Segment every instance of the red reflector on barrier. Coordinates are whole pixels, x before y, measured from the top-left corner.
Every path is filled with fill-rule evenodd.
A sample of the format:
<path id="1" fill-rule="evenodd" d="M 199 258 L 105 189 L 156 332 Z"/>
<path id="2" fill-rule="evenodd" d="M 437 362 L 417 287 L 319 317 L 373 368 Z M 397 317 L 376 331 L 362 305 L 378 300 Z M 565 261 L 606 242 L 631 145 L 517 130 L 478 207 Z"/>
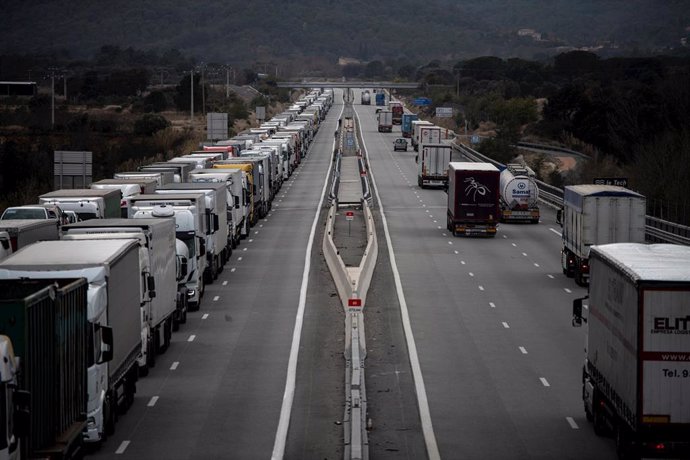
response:
<path id="1" fill-rule="evenodd" d="M 348 300 L 348 307 L 361 307 L 362 305 L 362 299 L 358 298 L 351 298 L 349 299 Z"/>

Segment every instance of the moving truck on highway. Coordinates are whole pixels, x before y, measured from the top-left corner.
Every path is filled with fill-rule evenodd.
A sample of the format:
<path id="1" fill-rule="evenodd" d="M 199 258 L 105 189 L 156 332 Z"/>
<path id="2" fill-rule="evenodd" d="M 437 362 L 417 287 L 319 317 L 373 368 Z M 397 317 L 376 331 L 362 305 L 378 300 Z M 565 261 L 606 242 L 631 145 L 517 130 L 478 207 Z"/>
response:
<path id="1" fill-rule="evenodd" d="M 227 218 L 228 228 L 228 236 L 232 250 L 238 245 L 243 234 L 243 226 L 245 226 L 245 219 L 249 220 L 249 209 L 248 192 L 246 186 L 246 179 L 243 179 L 242 171 L 235 169 L 203 169 L 192 172 L 189 177 L 190 183 L 220 183 L 225 185 L 226 189 Z"/>
<path id="2" fill-rule="evenodd" d="M 499 170 L 493 165 L 489 163 L 459 162 L 449 162 L 448 187 L 447 227 L 454 235 L 476 235 L 495 236 L 500 213 L 499 204 Z"/>
<path id="3" fill-rule="evenodd" d="M 586 285 L 589 275 L 589 253 L 591 245 L 625 242 L 641 243 L 645 242 L 646 204 L 645 197 L 623 187 L 606 185 L 584 184 L 564 187 L 564 207 L 557 217 L 562 226 L 562 244 L 561 257 L 563 273 L 570 277 L 574 276 L 577 285 Z"/>
<path id="4" fill-rule="evenodd" d="M 156 354 L 165 351 L 169 346 L 174 324 L 180 324 L 186 317 L 186 299 L 178 299 L 177 288 L 175 231 L 175 219 L 119 219 L 94 219 L 87 221 L 63 226 L 61 239 L 66 240 L 105 239 L 136 239 L 139 243 L 140 248 L 141 296 L 142 351 L 138 359 L 139 375 L 147 375 L 149 368 L 154 366 Z"/>
<path id="5" fill-rule="evenodd" d="M 431 127 L 435 126 L 430 122 L 425 120 L 411 120 L 411 131 L 412 129 L 411 137 L 411 141 L 414 151 L 418 151 L 418 147 L 420 138 L 420 129 L 423 127 Z M 433 142 L 428 141 L 431 143 L 440 143 L 440 138 Z"/>
<path id="6" fill-rule="evenodd" d="M 361 105 L 370 105 L 371 103 L 371 94 L 369 90 L 364 90 L 361 95 Z"/>
<path id="7" fill-rule="evenodd" d="M 88 342 L 87 299 L 88 284 L 85 278 L 36 280 L 20 279 L 0 280 L 0 395 L 2 399 L 0 406 L 0 458 L 59 458 L 64 459 L 79 458 L 83 455 L 82 432 L 85 428 L 88 396 L 87 373 L 89 346 Z"/>
<path id="8" fill-rule="evenodd" d="M 417 173 L 418 185 L 422 188 L 429 186 L 436 186 L 445 187 L 448 180 L 448 166 L 451 160 L 452 154 L 452 147 L 447 144 L 423 144 L 419 154 L 416 158 L 418 168 Z"/>
<path id="9" fill-rule="evenodd" d="M 223 270 L 225 263 L 230 257 L 232 251 L 231 240 L 229 239 L 227 217 L 227 184 L 215 183 L 203 183 L 195 182 L 193 183 L 171 184 L 158 188 L 155 193 L 163 195 L 171 195 L 183 193 L 200 193 L 204 194 L 203 202 L 206 219 L 206 251 L 207 261 L 204 275 L 206 284 L 211 284 Z"/>
<path id="10" fill-rule="evenodd" d="M 398 101 L 391 101 L 389 104 L 389 109 L 392 113 L 392 123 L 398 125 L 402 124 L 402 117 L 404 112 L 404 108 L 402 102 Z"/>
<path id="11" fill-rule="evenodd" d="M 0 231 L 7 235 L 8 246 L 5 250 L 5 255 L 8 255 L 28 245 L 38 241 L 58 240 L 59 236 L 59 228 L 56 219 L 5 219 L 0 221 Z"/>
<path id="12" fill-rule="evenodd" d="M 208 218 L 205 212 L 205 195 L 201 192 L 190 191 L 186 193 L 167 194 L 165 195 L 157 194 L 139 195 L 133 199 L 130 208 L 130 218 L 158 218 L 163 219 L 174 218 L 176 227 L 176 238 L 184 243 L 188 250 L 182 252 L 176 247 L 177 255 L 187 257 L 187 274 L 184 281 L 187 291 L 187 305 L 190 310 L 198 310 L 204 291 L 204 273 L 206 269 L 206 239 Z"/>
<path id="13" fill-rule="evenodd" d="M 137 360 L 141 347 L 140 285 L 139 245 L 137 240 L 41 241 L 28 246 L 0 262 L 0 279 L 48 279 L 85 277 L 88 282 L 88 318 L 89 354 L 87 362 L 88 396 L 87 422 L 83 437 L 85 442 L 101 442 L 107 434 L 113 434 L 118 411 L 123 413 L 133 402 L 138 374 Z"/>
<path id="14" fill-rule="evenodd" d="M 402 137 L 407 138 L 412 138 L 412 122 L 418 119 L 418 115 L 411 113 L 403 113 L 402 118 L 401 125 L 401 129 Z"/>
<path id="15" fill-rule="evenodd" d="M 375 98 L 376 106 L 385 106 L 385 92 L 384 94 L 383 90 L 379 90 L 376 94 Z"/>
<path id="16" fill-rule="evenodd" d="M 121 216 L 121 201 L 122 195 L 119 189 L 102 190 L 88 189 L 64 189 L 46 193 L 39 196 L 39 203 L 46 204 L 57 204 L 63 211 L 70 210 L 75 212 L 81 220 L 85 220 L 97 218 L 112 218 Z"/>
<path id="17" fill-rule="evenodd" d="M 539 189 L 536 181 L 534 172 L 529 168 L 520 164 L 509 163 L 504 170 L 501 171 L 500 180 L 500 187 L 501 219 L 503 222 L 516 221 L 528 221 L 532 223 L 539 223 L 540 213 L 538 204 L 539 194 Z"/>
<path id="18" fill-rule="evenodd" d="M 393 115 L 391 111 L 386 110 L 382 110 L 377 114 L 378 126 L 378 132 L 392 132 L 393 119 Z"/>
<path id="19" fill-rule="evenodd" d="M 595 434 L 602 435 L 613 434 L 620 458 L 660 457 L 667 458 L 688 458 L 690 454 L 690 247 L 666 244 L 617 243 L 592 246 L 589 253 L 590 279 L 587 314 L 583 318 L 582 299 L 576 299 L 573 304 L 573 326 L 580 326 L 584 320 L 587 326 L 582 396 L 587 419 L 593 422 Z"/>

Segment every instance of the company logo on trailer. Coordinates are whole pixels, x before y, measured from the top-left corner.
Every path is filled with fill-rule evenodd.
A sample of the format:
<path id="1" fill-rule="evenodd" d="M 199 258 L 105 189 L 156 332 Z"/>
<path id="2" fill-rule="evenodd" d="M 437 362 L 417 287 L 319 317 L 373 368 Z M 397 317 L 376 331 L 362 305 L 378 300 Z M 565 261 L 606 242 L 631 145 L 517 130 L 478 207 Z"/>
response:
<path id="1" fill-rule="evenodd" d="M 472 200 L 476 202 L 476 195 L 485 196 L 490 193 L 490 189 L 486 186 L 476 181 L 474 177 L 469 177 L 463 181 L 468 184 L 465 189 L 465 193 L 467 197 L 472 196 Z"/>
<path id="2" fill-rule="evenodd" d="M 690 315 L 683 317 L 654 317 L 651 333 L 656 334 L 690 334 Z"/>

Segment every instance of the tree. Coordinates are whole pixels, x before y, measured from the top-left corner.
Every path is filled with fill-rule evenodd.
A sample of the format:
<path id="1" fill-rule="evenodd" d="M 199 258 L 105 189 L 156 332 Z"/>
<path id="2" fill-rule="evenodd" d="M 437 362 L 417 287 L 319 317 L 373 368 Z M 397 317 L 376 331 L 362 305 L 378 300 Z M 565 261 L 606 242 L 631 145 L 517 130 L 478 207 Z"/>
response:
<path id="1" fill-rule="evenodd" d="M 162 116 L 157 114 L 145 114 L 134 122 L 134 134 L 144 136 L 151 136 L 155 133 L 170 126 L 170 122 Z"/>
<path id="2" fill-rule="evenodd" d="M 383 77 L 385 73 L 384 66 L 382 62 L 378 60 L 375 60 L 370 62 L 365 66 L 364 71 L 364 76 L 371 79 L 378 77 Z"/>
<path id="3" fill-rule="evenodd" d="M 575 76 L 598 72 L 600 69 L 599 57 L 595 54 L 590 52 L 575 50 L 557 55 L 554 59 L 554 69 L 556 73 L 566 76 Z"/>
<path id="4" fill-rule="evenodd" d="M 165 95 L 162 91 L 153 91 L 144 98 L 144 111 L 149 112 L 153 112 L 157 113 L 162 111 L 166 109 L 168 104 L 167 99 Z"/>

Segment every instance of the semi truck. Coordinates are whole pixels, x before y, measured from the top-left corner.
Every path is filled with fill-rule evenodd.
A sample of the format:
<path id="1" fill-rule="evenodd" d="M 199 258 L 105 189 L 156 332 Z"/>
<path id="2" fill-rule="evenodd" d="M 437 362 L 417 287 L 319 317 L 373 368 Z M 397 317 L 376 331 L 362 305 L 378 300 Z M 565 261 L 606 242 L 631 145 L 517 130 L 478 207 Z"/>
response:
<path id="1" fill-rule="evenodd" d="M 0 262 L 0 279 L 48 279 L 86 277 L 88 284 L 88 334 L 90 342 L 87 373 L 88 387 L 87 421 L 83 436 L 85 442 L 98 443 L 114 431 L 118 414 L 126 411 L 133 402 L 138 374 L 137 358 L 141 349 L 140 284 L 139 246 L 137 240 L 41 241 L 28 246 Z"/>
<path id="2" fill-rule="evenodd" d="M 361 95 L 361 105 L 370 105 L 371 103 L 371 94 L 369 90 L 364 90 Z"/>
<path id="3" fill-rule="evenodd" d="M 623 187 L 606 185 L 584 184 L 564 187 L 564 207 L 557 215 L 557 220 L 562 226 L 562 242 L 561 259 L 563 273 L 569 277 L 574 277 L 577 285 L 586 285 L 589 277 L 589 250 L 592 245 L 623 242 L 641 243 L 645 241 L 646 201 L 644 196 Z"/>
<path id="4" fill-rule="evenodd" d="M 269 192 L 265 189 L 264 182 L 264 178 L 262 173 L 258 167 L 257 161 L 250 158 L 237 158 L 215 163 L 213 169 L 242 169 L 247 176 L 252 191 L 251 198 L 251 226 L 255 225 L 259 219 L 264 217 L 268 212 L 268 203 L 267 203 Z"/>
<path id="5" fill-rule="evenodd" d="M 65 211 L 70 210 L 75 212 L 81 220 L 85 220 L 97 218 L 112 218 L 121 217 L 121 201 L 122 195 L 119 189 L 104 190 L 88 189 L 64 189 L 49 192 L 39 196 L 39 203 L 55 204 Z"/>
<path id="6" fill-rule="evenodd" d="M 206 269 L 206 236 L 208 219 L 205 212 L 205 197 L 203 193 L 191 191 L 187 193 L 165 194 L 167 195 L 153 194 L 139 195 L 133 199 L 130 208 L 130 218 L 174 218 L 176 227 L 176 238 L 184 243 L 187 251 L 180 251 L 178 243 L 176 247 L 178 256 L 187 258 L 187 274 L 183 282 L 187 290 L 187 305 L 190 310 L 198 310 L 204 291 L 204 273 Z"/>
<path id="7" fill-rule="evenodd" d="M 385 100 L 386 102 L 385 93 L 381 90 L 376 93 L 376 94 L 375 98 L 376 106 L 385 106 Z"/>
<path id="8" fill-rule="evenodd" d="M 82 433 L 87 423 L 87 402 L 88 398 L 87 375 L 88 349 L 87 292 L 88 286 L 86 278 L 33 280 L 23 279 L 0 280 L 0 394 L 3 402 L 0 406 L 0 457 L 4 459 L 58 458 L 62 459 L 79 458 L 83 455 Z"/>
<path id="9" fill-rule="evenodd" d="M 452 147 L 447 144 L 423 144 L 419 153 L 416 157 L 418 186 L 422 188 L 429 186 L 445 187 L 448 180 L 448 166 L 452 158 Z"/>
<path id="10" fill-rule="evenodd" d="M 495 236 L 500 213 L 499 204 L 499 170 L 493 165 L 489 163 L 461 162 L 449 162 L 448 185 L 447 228 L 454 236 L 463 235 Z"/>
<path id="11" fill-rule="evenodd" d="M 393 119 L 393 115 L 391 111 L 386 110 L 382 110 L 377 113 L 378 127 L 378 132 L 392 132 Z"/>
<path id="12" fill-rule="evenodd" d="M 115 173 L 113 177 L 116 179 L 152 179 L 156 181 L 156 186 L 160 186 L 174 182 L 174 171 L 168 170 L 160 170 L 156 171 L 135 171 Z"/>
<path id="13" fill-rule="evenodd" d="M 226 185 L 219 183 L 196 183 L 171 184 L 158 188 L 155 194 L 170 195 L 185 193 L 201 193 L 205 196 L 203 202 L 206 219 L 206 253 L 207 261 L 204 273 L 206 284 L 211 284 L 223 270 L 225 264 L 232 254 L 232 247 L 229 239 L 227 217 L 227 201 Z"/>
<path id="14" fill-rule="evenodd" d="M 140 297 L 141 301 L 142 347 L 138 362 L 140 375 L 147 375 L 150 367 L 155 365 L 156 354 L 163 352 L 168 348 L 174 327 L 186 321 L 186 299 L 177 295 L 177 280 L 175 226 L 175 219 L 128 219 L 127 218 L 91 220 L 63 226 L 61 240 L 107 239 L 136 239 L 140 244 L 140 270 L 143 278 Z"/>
<path id="15" fill-rule="evenodd" d="M 411 131 L 412 129 L 411 137 L 411 141 L 414 151 L 418 151 L 418 147 L 420 138 L 420 129 L 423 127 L 431 127 L 435 126 L 430 122 L 425 120 L 412 120 L 411 123 Z M 432 142 L 429 140 L 426 142 L 435 143 L 440 143 L 440 138 Z"/>
<path id="16" fill-rule="evenodd" d="M 57 240 L 59 237 L 59 228 L 56 220 L 52 219 L 8 219 L 4 220 L 0 220 L 0 232 L 6 232 L 9 245 L 5 250 L 7 255 L 16 251 L 32 243 L 39 241 Z"/>
<path id="17" fill-rule="evenodd" d="M 396 125 L 402 125 L 402 117 L 404 113 L 404 108 L 402 102 L 398 101 L 391 101 L 389 104 L 389 109 L 392 113 L 392 123 Z"/>
<path id="18" fill-rule="evenodd" d="M 411 113 L 403 113 L 402 118 L 401 125 L 401 129 L 402 137 L 407 138 L 412 138 L 412 122 L 418 119 L 418 115 Z"/>
<path id="19" fill-rule="evenodd" d="M 661 457 L 666 458 L 690 458 L 690 247 L 666 244 L 615 243 L 591 246 L 589 256 L 591 277 L 588 297 L 573 301 L 573 326 L 587 324 L 582 394 L 586 418 L 592 422 L 597 435 L 614 435 L 619 458 Z M 588 298 L 587 312 L 583 316 L 583 301 Z"/>
<path id="20" fill-rule="evenodd" d="M 190 183 L 220 183 L 225 184 L 226 188 L 227 217 L 228 225 L 228 237 L 231 242 L 232 250 L 238 246 L 243 235 L 248 235 L 248 231 L 242 232 L 245 225 L 245 218 L 248 223 L 249 215 L 249 206 L 248 191 L 246 185 L 246 178 L 243 178 L 242 170 L 234 169 L 204 169 L 196 170 L 190 174 Z"/>
<path id="21" fill-rule="evenodd" d="M 539 189 L 536 181 L 534 172 L 529 168 L 517 163 L 509 163 L 501 172 L 500 181 L 501 222 L 522 221 L 527 221 L 533 223 L 538 223 L 540 218 L 540 212 L 538 204 L 539 194 Z"/>

